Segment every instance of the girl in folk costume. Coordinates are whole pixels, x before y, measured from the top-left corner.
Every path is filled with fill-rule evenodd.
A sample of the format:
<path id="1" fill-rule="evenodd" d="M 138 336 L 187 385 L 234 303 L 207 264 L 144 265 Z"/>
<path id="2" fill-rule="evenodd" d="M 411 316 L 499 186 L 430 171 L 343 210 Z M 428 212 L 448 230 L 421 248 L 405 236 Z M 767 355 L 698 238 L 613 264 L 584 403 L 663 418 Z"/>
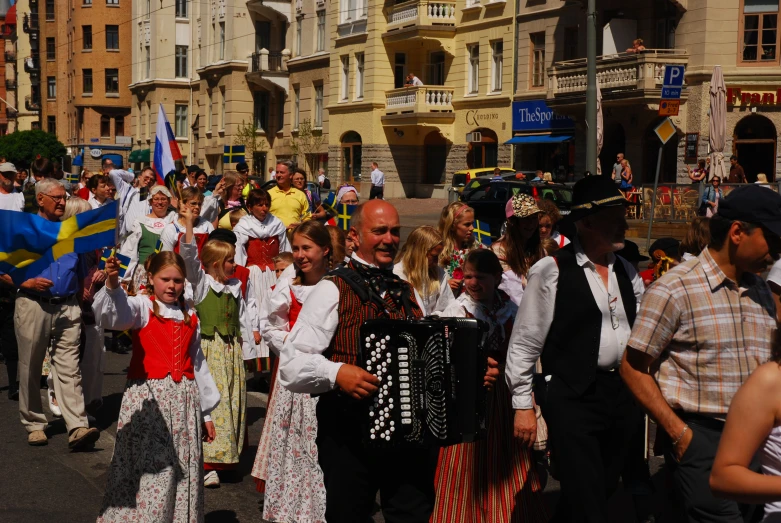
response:
<path id="1" fill-rule="evenodd" d="M 130 258 L 124 279 L 132 283 L 131 289 L 137 290 L 147 282 L 146 274 L 143 268 L 147 259 L 160 250 L 162 245 L 160 237 L 165 226 L 173 222 L 177 216 L 174 211 L 169 211 L 172 196 L 168 188 L 162 185 L 154 185 L 150 191 L 149 199 L 152 209 L 151 213 L 136 220 L 130 228 L 130 232 L 127 238 L 123 241 L 119 253 Z"/>
<path id="2" fill-rule="evenodd" d="M 506 354 L 513 323 L 518 308 L 499 287 L 502 275 L 502 268 L 496 255 L 488 250 L 479 250 L 467 254 L 464 269 L 464 293 L 442 313 L 442 317 L 472 317 L 485 322 L 489 326 L 485 344 L 489 355 L 489 366 L 498 362 L 501 376 L 489 393 L 487 414 L 488 434 L 484 440 L 446 447 L 441 450 L 436 477 L 436 502 L 431 521 L 435 523 L 465 523 L 546 522 L 547 516 L 541 486 L 529 450 L 513 437 L 513 413 L 510 393 L 503 378 Z"/>
<path id="3" fill-rule="evenodd" d="M 539 227 L 539 218 L 541 211 L 533 197 L 526 194 L 517 194 L 507 201 L 505 212 L 507 218 L 505 234 L 496 242 L 491 245 L 491 249 L 498 256 L 503 272 L 500 288 L 508 294 L 516 305 L 520 303 L 526 284 L 526 276 L 532 265 L 546 255 L 541 243 Z"/>
<path id="4" fill-rule="evenodd" d="M 170 251 L 179 252 L 179 241 L 184 236 L 186 227 L 186 218 L 191 212 L 196 222 L 193 226 L 195 240 L 198 247 L 199 253 L 208 239 L 208 235 L 214 230 L 214 226 L 208 221 L 200 217 L 201 209 L 204 201 L 204 197 L 196 187 L 188 187 L 181 190 L 181 198 L 179 202 L 179 207 L 178 218 L 165 226 L 161 234 L 162 248 L 163 251 Z"/>
<path id="5" fill-rule="evenodd" d="M 461 291 L 463 279 L 463 262 L 466 255 L 472 250 L 485 247 L 473 237 L 474 223 L 474 209 L 461 202 L 454 202 L 443 208 L 438 225 L 438 229 L 443 239 L 444 248 L 439 257 L 439 263 L 447 273 L 449 278 L 448 283 L 454 295 L 458 296 Z"/>
<path id="6" fill-rule="evenodd" d="M 316 408 L 317 400 L 308 394 L 291 393 L 275 380 L 266 420 L 252 473 L 258 481 L 258 491 L 265 491 L 263 519 L 281 522 L 325 522 L 325 490 L 322 471 L 319 466 L 316 442 L 317 428 Z M 293 252 L 295 266 L 286 269 L 268 302 L 268 315 L 262 319 L 263 337 L 275 353 L 279 353 L 287 336 L 294 325 L 306 297 L 331 267 L 332 255 L 331 238 L 326 227 L 315 221 L 307 221 L 294 230 L 293 237 Z"/>
<path id="7" fill-rule="evenodd" d="M 201 324 L 201 346 L 223 400 L 213 413 L 216 435 L 214 441 L 204 445 L 204 466 L 207 471 L 203 483 L 209 487 L 218 487 L 220 479 L 216 471 L 233 469 L 238 464 L 241 451 L 245 441 L 246 419 L 246 391 L 244 361 L 254 357 L 243 340 L 250 340 L 249 318 L 247 300 L 243 298 L 241 281 L 233 277 L 235 269 L 234 246 L 221 240 L 210 240 L 204 246 L 199 257 L 193 226 L 198 219 L 197 208 L 185 206 L 180 211 L 185 223 L 185 232 L 179 241 L 180 251 L 187 267 L 187 278 L 193 289 L 193 299 Z"/>
<path id="8" fill-rule="evenodd" d="M 414 287 L 416 299 L 425 316 L 440 313 L 455 299 L 452 291 L 448 283 L 448 276 L 445 270 L 437 264 L 444 247 L 442 237 L 435 227 L 427 226 L 419 226 L 412 231 L 397 256 L 393 271 L 396 275 L 410 283 Z"/>
<path id="9" fill-rule="evenodd" d="M 201 478 L 202 462 L 202 441 L 213 441 L 215 430 L 209 414 L 220 401 L 220 396 L 201 350 L 198 321 L 195 311 L 184 303 L 185 265 L 180 255 L 164 251 L 148 259 L 148 295 L 128 296 L 118 282 L 119 261 L 112 257 L 106 262 L 107 284 L 95 297 L 93 308 L 98 324 L 104 328 L 118 330 L 132 329 L 133 351 L 118 421 L 116 442 L 104 499 L 98 522 L 153 521 L 204 521 L 204 496 Z"/>
<path id="10" fill-rule="evenodd" d="M 222 194 L 222 198 L 220 201 L 220 209 L 218 213 L 218 223 L 220 228 L 232 229 L 233 225 L 231 224 L 230 215 L 231 211 L 245 208 L 245 200 L 243 196 L 243 192 L 247 182 L 235 171 L 226 171 L 220 182 L 223 183 Z"/>
<path id="11" fill-rule="evenodd" d="M 254 293 L 253 298 L 260 309 L 268 298 L 271 289 L 276 282 L 274 259 L 280 252 L 290 252 L 291 248 L 286 233 L 285 225 L 277 218 L 269 213 L 270 203 L 270 195 L 263 189 L 251 189 L 246 200 L 250 215 L 242 217 L 233 229 L 237 237 L 236 250 L 236 263 L 250 269 L 250 279 Z M 269 359 L 270 354 L 266 343 L 262 342 L 257 350 L 260 357 L 262 370 L 270 369 Z"/>
<path id="12" fill-rule="evenodd" d="M 542 241 L 549 239 L 556 243 L 559 249 L 570 243 L 570 240 L 559 231 L 557 225 L 561 218 L 561 214 L 554 201 L 547 199 L 542 199 L 537 202 L 540 212 L 538 221 L 540 238 Z M 548 254 L 552 254 L 550 251 Z"/>

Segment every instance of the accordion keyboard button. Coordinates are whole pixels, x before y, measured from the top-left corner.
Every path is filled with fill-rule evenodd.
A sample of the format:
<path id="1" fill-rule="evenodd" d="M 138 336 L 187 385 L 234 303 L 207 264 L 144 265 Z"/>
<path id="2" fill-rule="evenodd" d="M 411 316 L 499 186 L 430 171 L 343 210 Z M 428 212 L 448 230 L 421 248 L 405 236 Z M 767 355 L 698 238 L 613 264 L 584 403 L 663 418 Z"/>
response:
<path id="1" fill-rule="evenodd" d="M 410 419 L 405 418 L 401 420 L 401 423 L 404 425 L 408 425 L 412 424 L 412 420 Z"/>
<path id="2" fill-rule="evenodd" d="M 402 396 L 404 397 L 401 397 L 401 402 L 402 404 L 406 404 L 411 403 L 411 398 L 406 396 Z M 405 391 L 408 392 L 410 391 Z"/>
<path id="3" fill-rule="evenodd" d="M 405 411 L 401 413 L 402 418 L 410 418 L 412 414 L 413 413 Z"/>
<path id="4" fill-rule="evenodd" d="M 401 383 L 400 386 L 401 389 L 409 389 L 409 383 Z M 403 379 L 402 381 L 404 381 Z"/>
<path id="5" fill-rule="evenodd" d="M 400 362 L 401 361 L 407 361 L 408 359 L 408 355 L 402 354 L 400 354 L 398 358 Z"/>
<path id="6" fill-rule="evenodd" d="M 399 347 L 398 349 L 398 353 L 401 354 L 407 354 L 408 352 L 408 348 L 406 347 Z"/>

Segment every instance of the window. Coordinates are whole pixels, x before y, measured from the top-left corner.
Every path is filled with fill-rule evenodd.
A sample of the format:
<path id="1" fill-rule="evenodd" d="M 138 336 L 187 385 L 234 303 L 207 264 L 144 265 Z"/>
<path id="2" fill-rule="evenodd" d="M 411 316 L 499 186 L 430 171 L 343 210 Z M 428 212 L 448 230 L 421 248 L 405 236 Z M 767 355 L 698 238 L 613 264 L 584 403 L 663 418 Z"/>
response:
<path id="1" fill-rule="evenodd" d="M 293 131 L 297 130 L 299 128 L 300 120 L 300 92 L 299 88 L 294 88 L 294 98 L 293 121 Z"/>
<path id="2" fill-rule="evenodd" d="M 226 105 L 226 94 L 225 90 L 221 89 L 220 91 L 221 95 L 220 118 L 220 131 L 224 131 L 225 127 Z"/>
<path id="3" fill-rule="evenodd" d="M 118 69 L 105 69 L 105 88 L 107 94 L 118 94 L 119 88 Z"/>
<path id="4" fill-rule="evenodd" d="M 219 59 L 224 61 L 225 57 L 225 23 L 220 21 L 219 26 Z"/>
<path id="5" fill-rule="evenodd" d="M 56 99 L 56 77 L 50 75 L 47 79 L 47 99 L 51 100 Z"/>
<path id="6" fill-rule="evenodd" d="M 106 4 L 109 5 L 119 5 L 119 0 L 106 0 Z"/>
<path id="7" fill-rule="evenodd" d="M 302 37 L 303 23 L 304 17 L 300 15 L 296 20 L 296 50 L 297 56 L 303 56 L 302 41 Z"/>
<path id="8" fill-rule="evenodd" d="M 368 12 L 368 0 L 341 0 L 340 4 L 340 23 L 350 22 L 358 20 L 367 16 Z"/>
<path id="9" fill-rule="evenodd" d="M 188 0 L 175 0 L 175 16 L 178 18 L 187 18 L 188 14 L 187 13 L 187 4 Z"/>
<path id="10" fill-rule="evenodd" d="M 82 28 L 82 38 L 83 50 L 92 50 L 92 25 L 83 25 Z"/>
<path id="11" fill-rule="evenodd" d="M 118 136 L 124 136 L 124 117 L 122 116 L 117 116 L 115 119 L 115 137 Z"/>
<path id="12" fill-rule="evenodd" d="M 264 92 L 255 92 L 253 101 L 254 105 L 253 109 L 255 125 L 259 130 L 268 131 L 268 93 Z"/>
<path id="13" fill-rule="evenodd" d="M 46 21 L 55 21 L 55 4 L 54 0 L 46 0 L 45 5 L 45 11 Z"/>
<path id="14" fill-rule="evenodd" d="M 175 77 L 180 78 L 184 78 L 188 76 L 187 67 L 187 61 L 188 47 L 184 46 L 176 45 L 175 48 Z"/>
<path id="15" fill-rule="evenodd" d="M 743 0 L 742 39 L 742 52 L 741 61 L 745 63 L 778 63 L 778 20 L 779 0 Z"/>
<path id="16" fill-rule="evenodd" d="M 544 87 L 545 67 L 545 33 L 538 33 L 530 34 L 531 54 L 531 87 Z"/>
<path id="17" fill-rule="evenodd" d="M 492 43 L 492 92 L 502 92 L 503 70 L 503 41 L 497 41 Z"/>
<path id="18" fill-rule="evenodd" d="M 349 96 L 349 57 L 344 55 L 341 59 L 341 88 L 340 99 L 345 102 Z"/>
<path id="19" fill-rule="evenodd" d="M 394 66 L 394 88 L 398 89 L 404 86 L 406 79 L 406 53 L 395 53 Z"/>
<path id="20" fill-rule="evenodd" d="M 278 101 L 277 114 L 277 120 L 278 118 L 277 127 L 277 132 L 283 131 L 284 125 L 284 117 L 286 97 L 281 95 L 277 96 Z"/>
<path id="21" fill-rule="evenodd" d="M 92 69 L 83 69 L 82 72 L 83 85 L 82 94 L 93 94 L 93 73 Z"/>
<path id="22" fill-rule="evenodd" d="M 47 131 L 51 134 L 57 135 L 56 124 L 56 116 L 52 116 L 51 115 L 47 116 Z"/>
<path id="23" fill-rule="evenodd" d="M 106 50 L 119 50 L 119 25 L 106 25 Z"/>
<path id="24" fill-rule="evenodd" d="M 48 61 L 54 61 L 56 58 L 56 52 L 55 37 L 46 37 L 46 55 Z"/>
<path id="25" fill-rule="evenodd" d="M 145 129 L 146 129 L 145 135 L 148 141 L 151 135 L 151 115 L 152 111 L 151 106 L 151 102 L 147 102 L 146 107 Z"/>
<path id="26" fill-rule="evenodd" d="M 325 51 L 326 23 L 326 15 L 324 10 L 322 10 L 317 12 L 317 46 L 316 51 Z"/>
<path id="27" fill-rule="evenodd" d="M 177 104 L 175 107 L 175 136 L 178 138 L 186 138 L 188 134 L 187 131 L 187 115 L 188 109 L 187 105 L 181 105 Z"/>
<path id="28" fill-rule="evenodd" d="M 102 115 L 100 119 L 100 133 L 101 137 L 108 138 L 110 137 L 110 116 Z"/>
<path id="29" fill-rule="evenodd" d="M 571 60 L 579 58 L 578 39 L 578 28 L 576 27 L 567 27 L 564 31 L 564 39 L 563 60 Z"/>
<path id="30" fill-rule="evenodd" d="M 356 53 L 355 57 L 356 59 L 356 80 L 355 93 L 356 99 L 363 99 L 364 93 L 364 53 Z"/>
<path id="31" fill-rule="evenodd" d="M 207 107 L 207 119 L 206 132 L 211 134 L 213 125 L 213 91 L 207 91 L 208 100 Z"/>
<path id="32" fill-rule="evenodd" d="M 145 78 L 148 79 L 150 78 L 151 70 L 151 58 L 150 47 L 146 45 L 145 50 Z"/>
<path id="33" fill-rule="evenodd" d="M 83 0 L 83 6 L 91 6 L 92 4 L 92 0 Z"/>
<path id="34" fill-rule="evenodd" d="M 315 105 L 314 124 L 314 128 L 321 129 L 323 125 L 323 109 L 324 93 L 324 89 L 323 85 L 314 85 L 315 95 Z"/>
<path id="35" fill-rule="evenodd" d="M 474 94 L 478 93 L 479 87 L 479 45 L 475 44 L 468 47 L 469 63 L 468 86 L 468 94 Z"/>

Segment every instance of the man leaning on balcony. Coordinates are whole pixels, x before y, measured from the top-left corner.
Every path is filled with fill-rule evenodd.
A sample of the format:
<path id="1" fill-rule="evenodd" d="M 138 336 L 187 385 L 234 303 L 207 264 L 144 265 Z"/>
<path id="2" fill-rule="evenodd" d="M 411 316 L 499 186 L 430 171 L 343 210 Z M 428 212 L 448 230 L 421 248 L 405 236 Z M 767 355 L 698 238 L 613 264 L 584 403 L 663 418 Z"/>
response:
<path id="1" fill-rule="evenodd" d="M 422 81 L 412 73 L 407 74 L 406 85 L 409 86 L 422 86 L 424 85 Z"/>

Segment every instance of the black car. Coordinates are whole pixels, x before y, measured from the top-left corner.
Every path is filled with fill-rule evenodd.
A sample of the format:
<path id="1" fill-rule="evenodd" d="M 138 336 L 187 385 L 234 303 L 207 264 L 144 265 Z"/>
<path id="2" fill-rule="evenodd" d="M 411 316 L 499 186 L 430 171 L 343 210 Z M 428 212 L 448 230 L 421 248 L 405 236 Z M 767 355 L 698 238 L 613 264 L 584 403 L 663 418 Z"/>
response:
<path id="1" fill-rule="evenodd" d="M 506 220 L 505 209 L 507 201 L 515 195 L 521 193 L 532 195 L 536 200 L 547 199 L 551 200 L 556 204 L 562 215 L 569 215 L 572 198 L 572 188 L 562 184 L 555 184 L 533 183 L 521 181 L 493 181 L 493 182 L 481 185 L 463 196 L 462 200 L 475 210 L 475 219 L 489 225 L 492 238 L 498 238 L 502 226 Z"/>

